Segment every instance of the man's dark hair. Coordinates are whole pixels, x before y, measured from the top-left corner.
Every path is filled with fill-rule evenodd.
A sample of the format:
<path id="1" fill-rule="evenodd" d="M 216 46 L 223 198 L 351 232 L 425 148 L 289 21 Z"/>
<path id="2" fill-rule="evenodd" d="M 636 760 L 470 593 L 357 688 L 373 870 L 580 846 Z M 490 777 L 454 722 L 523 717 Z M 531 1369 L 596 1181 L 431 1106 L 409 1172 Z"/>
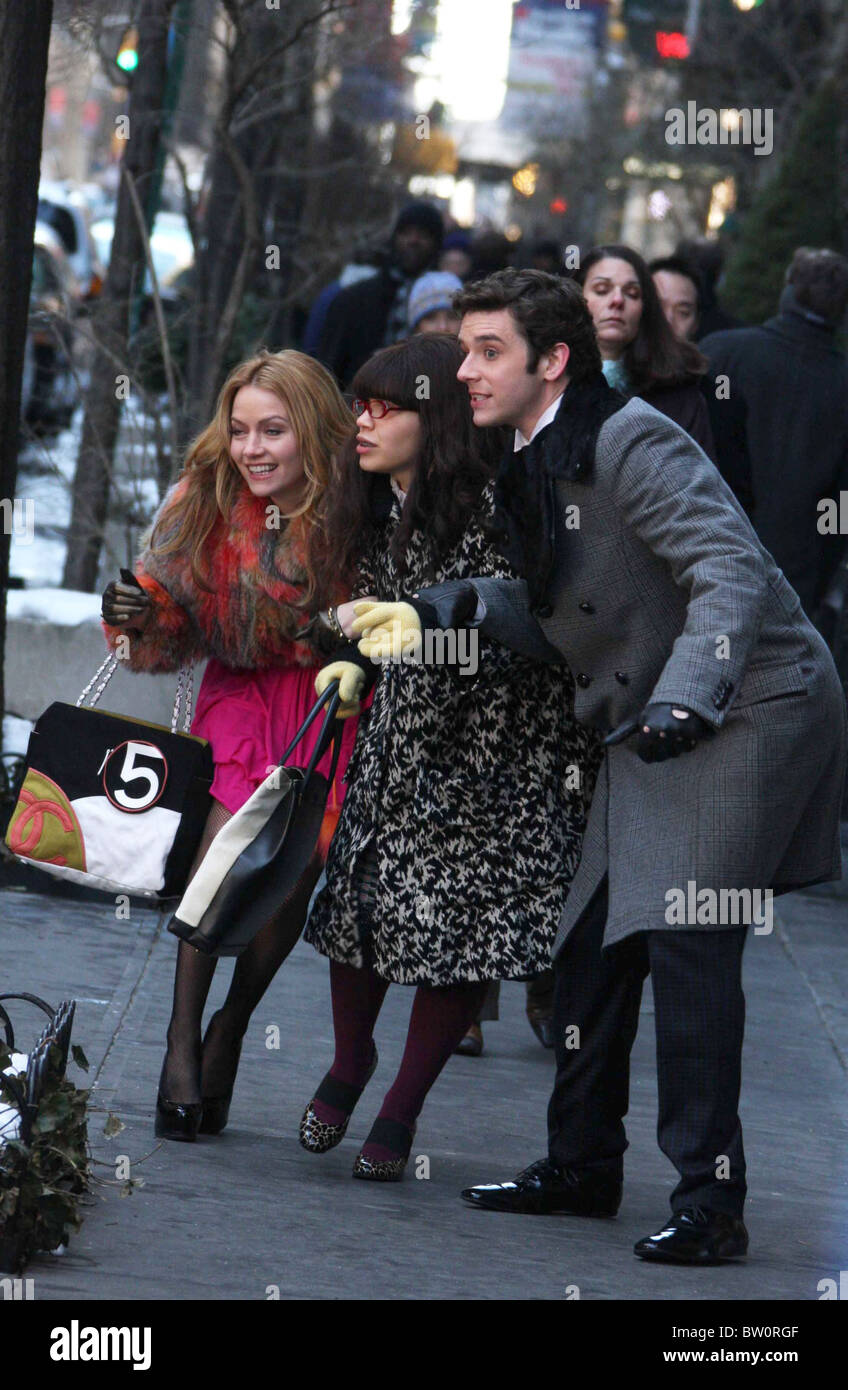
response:
<path id="1" fill-rule="evenodd" d="M 703 284 L 701 276 L 697 268 L 683 257 L 678 255 L 655 258 L 648 263 L 648 269 L 652 276 L 656 272 L 667 272 L 677 274 L 688 278 L 694 286 L 696 294 L 696 309 L 699 314 L 702 308 L 703 292 Z"/>
<path id="2" fill-rule="evenodd" d="M 830 324 L 837 326 L 841 323 L 848 305 L 848 259 L 832 250 L 803 247 L 796 250 L 787 271 L 786 280 L 792 286 L 798 305 L 818 315 Z"/>
<path id="3" fill-rule="evenodd" d="M 560 342 L 568 344 L 570 354 L 566 371 L 570 382 L 577 382 L 601 372 L 602 364 L 593 322 L 581 290 L 576 283 L 542 271 L 506 269 L 465 287 L 454 296 L 454 311 L 461 316 L 473 312 L 487 312 L 508 309 L 528 345 L 527 372 L 534 373 L 542 356 Z"/>
<path id="4" fill-rule="evenodd" d="M 699 274 L 704 293 L 705 301 L 711 303 L 715 301 L 715 290 L 725 259 L 725 247 L 720 241 L 705 237 L 696 237 L 682 240 L 676 246 L 673 254 L 694 267 Z"/>

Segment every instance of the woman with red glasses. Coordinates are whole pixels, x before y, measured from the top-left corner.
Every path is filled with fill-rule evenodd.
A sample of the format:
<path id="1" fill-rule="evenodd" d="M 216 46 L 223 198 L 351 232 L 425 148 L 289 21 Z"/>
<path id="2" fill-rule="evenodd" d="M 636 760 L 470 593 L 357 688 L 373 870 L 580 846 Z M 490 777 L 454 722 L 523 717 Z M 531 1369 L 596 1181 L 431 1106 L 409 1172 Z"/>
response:
<path id="1" fill-rule="evenodd" d="M 478 1010 L 489 980 L 530 978 L 545 968 L 575 865 L 598 760 L 596 738 L 573 721 L 571 676 L 565 666 L 534 663 L 482 638 L 474 649 L 455 651 L 435 640 L 401 663 L 372 666 L 352 647 L 351 655 L 324 668 L 315 683 L 319 692 L 338 675 L 347 713 L 356 713 L 368 679 L 375 681 L 372 708 L 360 719 L 340 821 L 326 861 L 326 884 L 315 899 L 305 938 L 329 958 L 336 1058 L 302 1115 L 299 1141 L 312 1153 L 324 1153 L 342 1140 L 358 1098 L 378 1062 L 372 1034 L 389 983 L 416 987 L 403 1061 L 354 1166 L 354 1177 L 382 1181 L 401 1179 L 425 1097 Z M 325 533 L 342 583 L 353 582 L 352 592 L 394 601 L 422 586 L 475 575 L 512 576 L 490 533 L 493 472 L 474 431 L 467 390 L 455 379 L 463 357 L 455 337 L 431 333 L 382 350 L 353 379 L 358 437 L 341 455 L 341 476 L 330 505 Z M 348 632 L 354 603 L 338 610 Z"/>

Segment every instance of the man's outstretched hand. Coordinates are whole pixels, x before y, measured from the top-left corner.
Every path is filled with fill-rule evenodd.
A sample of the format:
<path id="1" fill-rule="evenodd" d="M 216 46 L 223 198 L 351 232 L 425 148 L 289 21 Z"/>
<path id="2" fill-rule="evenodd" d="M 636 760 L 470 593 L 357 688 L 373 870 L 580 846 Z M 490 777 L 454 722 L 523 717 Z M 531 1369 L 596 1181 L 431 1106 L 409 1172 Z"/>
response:
<path id="1" fill-rule="evenodd" d="M 639 715 L 638 735 L 636 751 L 641 760 L 647 763 L 663 761 L 694 749 L 700 740 L 714 735 L 715 730 L 697 714 L 683 707 L 664 703 L 651 703 Z"/>
<path id="2" fill-rule="evenodd" d="M 414 607 L 406 602 L 372 602 L 365 600 L 354 605 L 356 617 L 352 625 L 353 636 L 360 638 L 358 645 L 360 653 L 373 661 L 388 660 L 399 660 L 421 636 L 422 630 L 420 618 Z"/>

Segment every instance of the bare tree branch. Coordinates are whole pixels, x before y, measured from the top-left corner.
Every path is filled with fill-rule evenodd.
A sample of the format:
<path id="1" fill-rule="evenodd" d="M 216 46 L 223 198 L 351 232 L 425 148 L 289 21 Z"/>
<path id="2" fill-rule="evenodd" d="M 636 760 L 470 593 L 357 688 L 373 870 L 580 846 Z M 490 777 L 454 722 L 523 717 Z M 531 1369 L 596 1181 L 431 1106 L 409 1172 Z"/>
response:
<path id="1" fill-rule="evenodd" d="M 126 180 L 151 282 L 151 295 L 153 302 L 169 398 L 171 458 L 172 471 L 177 465 L 178 456 L 177 415 L 178 405 L 172 360 L 160 291 L 144 215 L 132 174 L 123 164 L 122 173 Z"/>

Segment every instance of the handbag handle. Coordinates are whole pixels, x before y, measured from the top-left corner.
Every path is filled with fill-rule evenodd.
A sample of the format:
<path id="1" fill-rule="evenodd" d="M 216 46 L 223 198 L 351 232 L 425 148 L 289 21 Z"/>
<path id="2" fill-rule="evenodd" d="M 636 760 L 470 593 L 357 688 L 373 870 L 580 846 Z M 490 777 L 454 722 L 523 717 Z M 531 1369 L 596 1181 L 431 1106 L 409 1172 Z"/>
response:
<path id="1" fill-rule="evenodd" d="M 334 780 L 341 747 L 341 722 L 335 716 L 341 702 L 338 679 L 329 683 L 325 690 L 318 698 L 280 759 L 279 766 L 285 766 L 287 760 L 321 712 L 325 709 L 325 715 L 321 730 L 308 764 L 304 780 L 308 781 L 332 742 L 333 746 L 333 757 L 329 777 L 330 785 Z"/>
<path id="2" fill-rule="evenodd" d="M 39 997 L 29 993 L 2 993 L 0 997 L 0 1001 L 15 999 L 25 1000 L 32 1003 L 44 1011 L 49 1017 L 52 1022 L 57 1011 Z M 14 1034 L 11 1021 L 8 1014 L 4 1008 L 0 1007 L 0 1018 L 3 1022 L 7 1045 L 12 1051 L 15 1047 Z"/>
<path id="3" fill-rule="evenodd" d="M 176 734 L 182 704 L 183 733 L 189 733 L 193 698 L 193 665 L 187 664 L 179 669 L 171 725 L 171 732 Z M 82 706 L 85 698 L 103 672 L 106 672 L 89 701 L 89 707 L 94 708 L 118 667 L 119 659 L 114 653 L 110 652 L 81 693 L 76 702 L 76 707 Z"/>

